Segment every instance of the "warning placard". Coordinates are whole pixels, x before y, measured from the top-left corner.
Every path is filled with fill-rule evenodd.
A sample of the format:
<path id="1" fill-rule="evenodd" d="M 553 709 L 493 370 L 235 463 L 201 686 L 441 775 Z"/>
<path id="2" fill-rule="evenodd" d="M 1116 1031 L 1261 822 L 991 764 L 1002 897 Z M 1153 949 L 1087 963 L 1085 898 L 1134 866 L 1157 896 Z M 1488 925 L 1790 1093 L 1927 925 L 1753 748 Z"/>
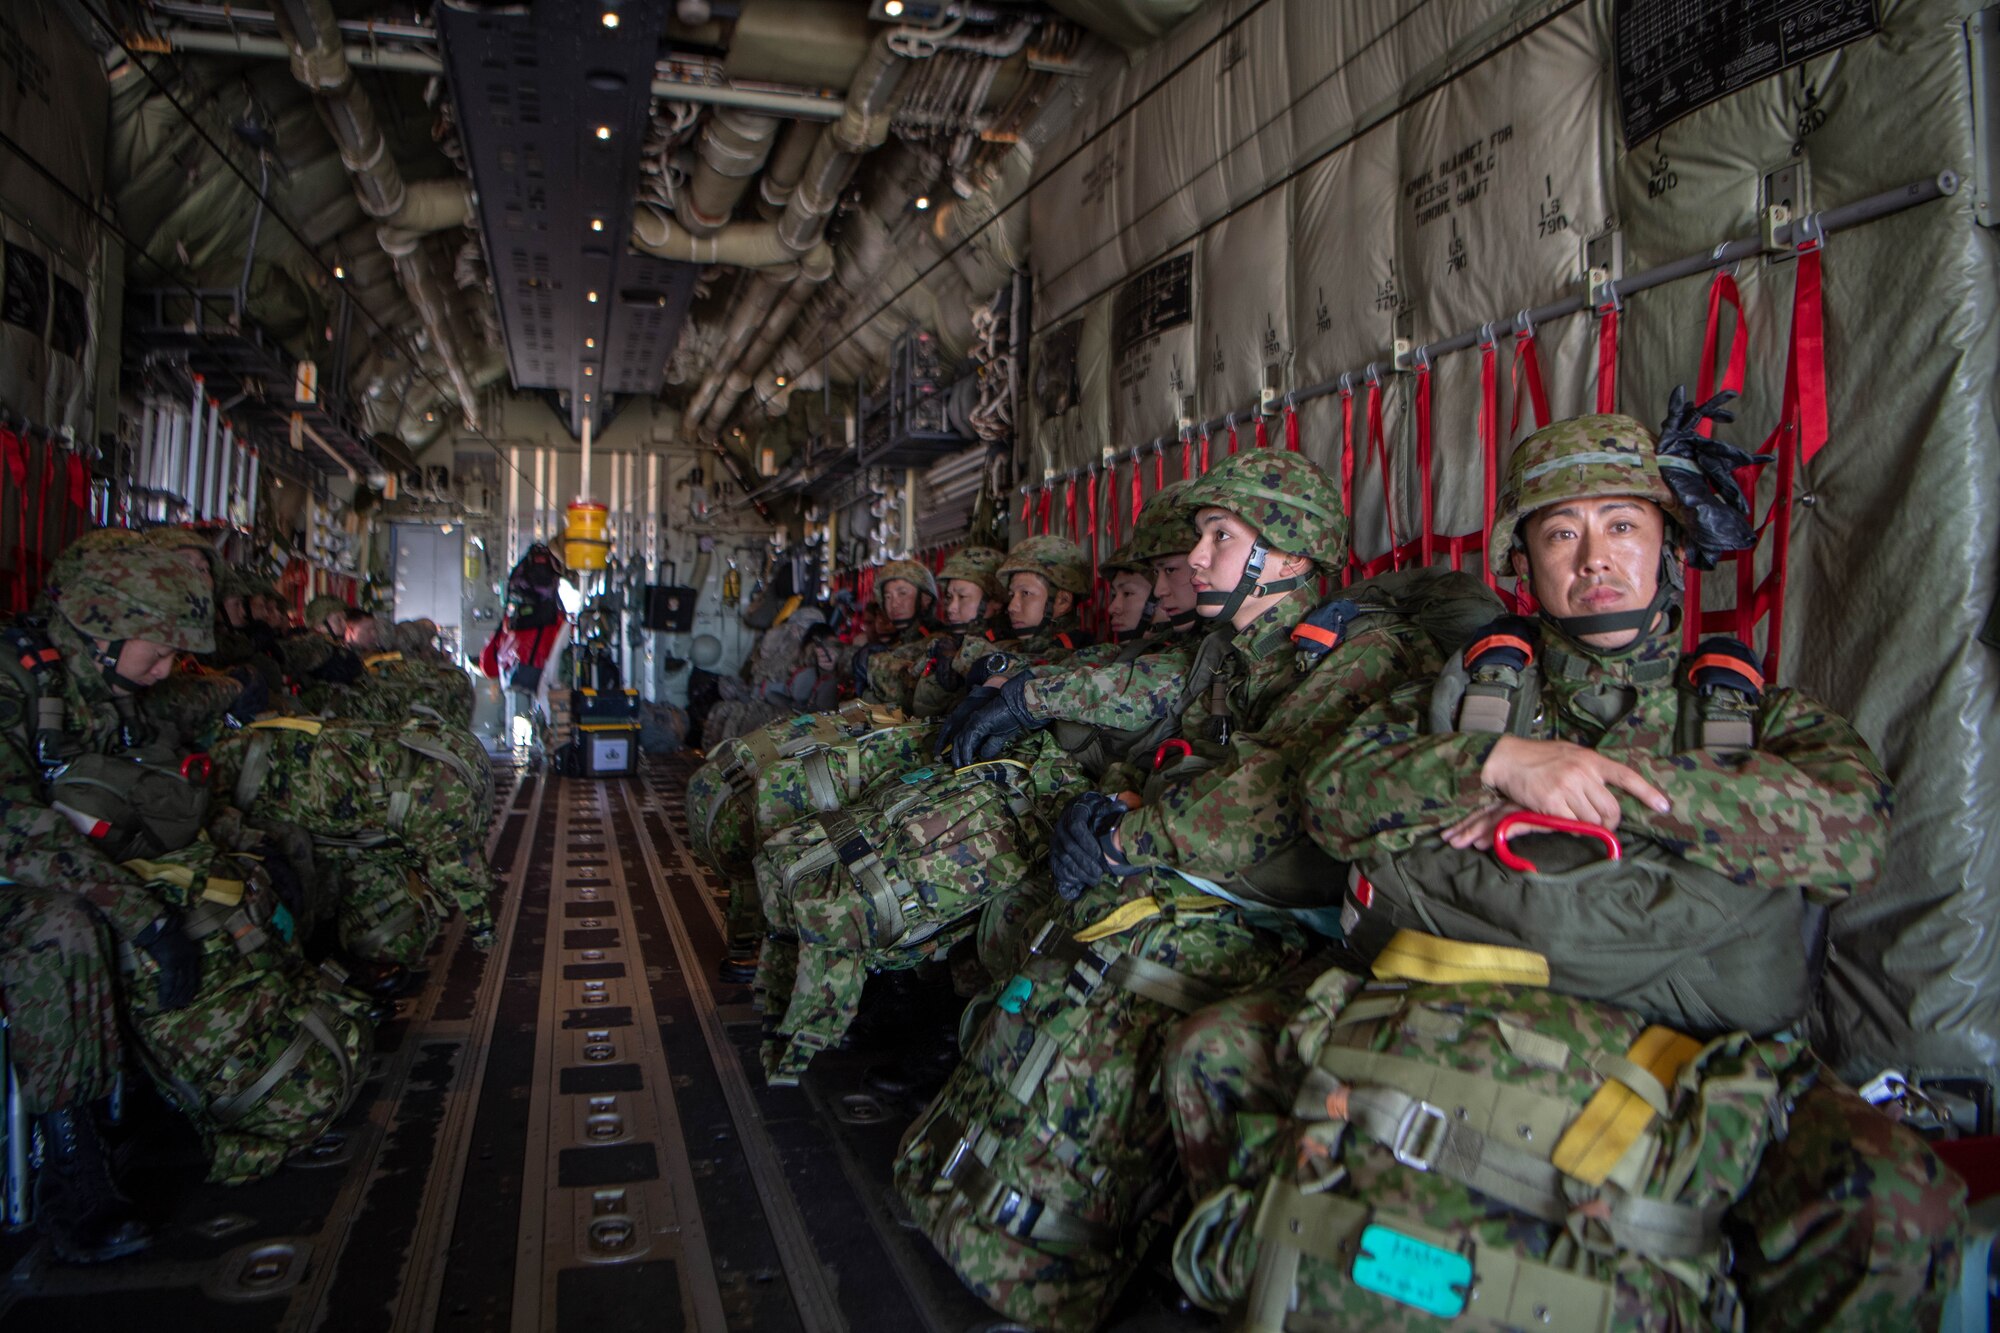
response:
<path id="1" fill-rule="evenodd" d="M 1689 113 L 1765 77 L 1878 30 L 1875 0 L 1614 0 L 1614 42 L 1618 88 L 1625 141 L 1628 148 Z"/>

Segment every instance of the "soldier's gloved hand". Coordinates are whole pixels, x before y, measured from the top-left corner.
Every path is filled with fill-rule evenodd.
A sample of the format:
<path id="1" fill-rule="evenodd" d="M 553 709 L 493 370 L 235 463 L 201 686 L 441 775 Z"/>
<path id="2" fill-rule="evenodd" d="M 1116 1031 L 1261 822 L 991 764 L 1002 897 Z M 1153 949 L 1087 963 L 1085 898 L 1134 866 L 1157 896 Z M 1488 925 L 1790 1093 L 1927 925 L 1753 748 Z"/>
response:
<path id="1" fill-rule="evenodd" d="M 965 679 L 955 666 L 957 643 L 951 635 L 939 635 L 932 640 L 928 650 L 928 660 L 923 672 L 930 676 L 944 689 L 953 693 L 965 687 Z"/>
<path id="2" fill-rule="evenodd" d="M 240 690 L 237 697 L 225 711 L 228 718 L 239 724 L 246 724 L 269 706 L 269 688 L 262 674 L 250 665 L 239 665 L 227 669 L 222 673 L 239 684 Z"/>
<path id="3" fill-rule="evenodd" d="M 950 748 L 951 740 L 981 706 L 998 696 L 999 688 L 981 685 L 972 688 L 960 702 L 948 713 L 940 726 L 934 752 L 939 755 L 945 755 Z"/>
<path id="4" fill-rule="evenodd" d="M 1111 837 L 1128 808 L 1119 798 L 1100 792 L 1088 792 L 1074 798 L 1059 814 L 1054 832 L 1051 861 L 1057 891 L 1065 901 L 1075 901 L 1107 874 L 1129 874 L 1135 872 Z"/>
<path id="5" fill-rule="evenodd" d="M 157 918 L 131 941 L 134 947 L 147 954 L 158 965 L 157 996 L 160 1009 L 170 1011 L 184 1008 L 193 1001 L 199 986 L 202 968 L 200 947 L 187 936 L 177 914 L 168 911 Z"/>
<path id="6" fill-rule="evenodd" d="M 950 737 L 952 762 L 956 767 L 996 758 L 1013 739 L 1042 725 L 1032 714 L 1025 703 L 1024 692 L 1032 673 L 1024 671 L 1008 679 L 996 696 L 963 719 L 955 734 Z"/>

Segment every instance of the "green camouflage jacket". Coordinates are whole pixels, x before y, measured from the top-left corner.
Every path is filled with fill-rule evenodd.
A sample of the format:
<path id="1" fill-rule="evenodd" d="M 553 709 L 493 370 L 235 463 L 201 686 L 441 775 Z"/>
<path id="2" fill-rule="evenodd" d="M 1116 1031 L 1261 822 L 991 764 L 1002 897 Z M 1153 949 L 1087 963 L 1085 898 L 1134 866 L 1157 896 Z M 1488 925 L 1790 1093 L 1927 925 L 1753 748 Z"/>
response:
<path id="1" fill-rule="evenodd" d="M 1048 623 L 1029 635 L 1014 639 L 987 640 L 983 635 L 965 637 L 954 656 L 953 668 L 968 687 L 981 682 L 973 680 L 976 662 L 996 651 L 1032 664 L 1065 661 L 1069 655 L 1091 644 L 1090 636 L 1081 630 L 1077 617 L 1068 615 Z M 949 711 L 963 696 L 966 689 L 948 690 L 933 672 L 918 679 L 914 693 L 913 712 L 919 718 L 939 716 Z"/>
<path id="2" fill-rule="evenodd" d="M 1230 638 L 1213 686 L 1190 701 L 1180 727 L 1184 738 L 1215 734 L 1209 720 L 1218 711 L 1229 718 L 1229 734 L 1213 753 L 1214 764 L 1184 780 L 1172 781 L 1120 822 L 1119 837 L 1128 861 L 1223 882 L 1305 835 L 1305 813 L 1300 797 L 1301 779 L 1311 759 L 1345 731 L 1359 714 L 1411 679 L 1436 673 L 1443 664 L 1428 635 L 1413 623 L 1389 618 L 1357 620 L 1334 648 L 1315 662 L 1300 653 L 1290 633 L 1317 603 L 1316 591 L 1302 587 Z"/>
<path id="3" fill-rule="evenodd" d="M 1736 756 L 1677 750 L 1679 630 L 1665 626 L 1629 657 L 1606 659 L 1568 645 L 1553 627 L 1544 625 L 1541 653 L 1543 721 L 1536 736 L 1584 745 L 1631 767 L 1670 798 L 1673 810 L 1663 816 L 1620 792 L 1621 826 L 1692 862 L 1747 886 L 1783 884 L 1837 896 L 1865 885 L 1880 873 L 1886 849 L 1892 788 L 1868 746 L 1845 720 L 1795 689 L 1767 688 L 1756 715 L 1756 749 Z M 1427 733 L 1428 689 L 1412 688 L 1378 703 L 1316 760 L 1306 777 L 1313 837 L 1338 859 L 1403 850 L 1496 799 L 1479 774 L 1499 737 L 1472 733 Z"/>
<path id="4" fill-rule="evenodd" d="M 0 874 L 16 883 L 75 893 L 100 912 L 123 939 L 141 933 L 162 912 L 162 905 L 134 876 L 109 859 L 69 819 L 46 805 L 40 769 L 33 758 L 34 699 L 10 673 L 0 676 L 0 729 L 7 741 L 0 745 Z M 78 751 L 104 749 L 116 735 L 117 720 L 108 687 L 90 663 L 88 646 L 58 618 L 44 631 L 63 657 L 62 678 L 68 740 Z"/>

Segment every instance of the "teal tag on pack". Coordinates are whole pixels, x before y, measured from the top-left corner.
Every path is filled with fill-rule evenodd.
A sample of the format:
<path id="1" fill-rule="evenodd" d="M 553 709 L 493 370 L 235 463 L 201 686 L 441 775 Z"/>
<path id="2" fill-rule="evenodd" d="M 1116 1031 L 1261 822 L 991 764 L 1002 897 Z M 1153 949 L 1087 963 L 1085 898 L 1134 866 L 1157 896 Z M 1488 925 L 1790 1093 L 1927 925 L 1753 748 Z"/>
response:
<path id="1" fill-rule="evenodd" d="M 1010 1014 L 1016 1015 L 1020 1014 L 1027 1000 L 1031 997 L 1033 989 L 1032 983 L 1024 976 L 1016 975 L 1009 982 L 995 1002 L 998 1008 Z"/>
<path id="2" fill-rule="evenodd" d="M 901 781 L 907 785 L 918 785 L 934 776 L 934 769 L 926 768 L 902 776 Z"/>
<path id="3" fill-rule="evenodd" d="M 1473 1267 L 1469 1256 L 1425 1243 L 1378 1224 L 1365 1226 L 1351 1274 L 1356 1284 L 1366 1289 L 1447 1320 L 1464 1313 L 1473 1279 Z"/>
<path id="4" fill-rule="evenodd" d="M 293 942 L 296 926 L 293 916 L 283 903 L 278 903 L 272 912 L 271 923 L 285 943 Z"/>

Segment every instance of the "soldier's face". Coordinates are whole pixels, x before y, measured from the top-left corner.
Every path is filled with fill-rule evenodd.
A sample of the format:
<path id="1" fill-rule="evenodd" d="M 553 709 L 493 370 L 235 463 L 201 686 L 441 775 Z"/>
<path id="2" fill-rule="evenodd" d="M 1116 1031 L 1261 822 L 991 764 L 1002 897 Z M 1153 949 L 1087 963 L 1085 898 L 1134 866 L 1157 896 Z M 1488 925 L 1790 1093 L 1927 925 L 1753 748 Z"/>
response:
<path id="1" fill-rule="evenodd" d="M 918 589 L 906 580 L 897 579 L 889 581 L 883 585 L 881 597 L 884 610 L 891 620 L 900 622 L 914 619 L 917 609 Z"/>
<path id="2" fill-rule="evenodd" d="M 133 639 L 125 641 L 121 648 L 116 665 L 116 672 L 122 677 L 146 688 L 157 684 L 173 672 L 177 656 L 176 650 L 163 644 L 146 640 Z M 108 642 L 100 640 L 100 647 L 108 647 Z"/>
<path id="3" fill-rule="evenodd" d="M 944 585 L 943 618 L 947 624 L 955 627 L 969 625 L 976 621 L 984 612 L 984 592 L 981 585 L 967 580 L 951 579 Z"/>
<path id="4" fill-rule="evenodd" d="M 251 616 L 260 622 L 275 629 L 282 629 L 288 627 L 288 619 L 282 608 L 272 599 L 262 596 L 251 596 L 248 605 Z"/>
<path id="5" fill-rule="evenodd" d="M 1644 609 L 1657 593 L 1665 540 L 1664 513 L 1653 503 L 1632 496 L 1568 502 L 1535 512 L 1523 526 L 1526 551 L 1513 553 L 1516 574 L 1527 579 L 1537 600 L 1559 619 Z M 1585 644 L 1610 650 L 1630 644 L 1639 631 L 1584 636 Z"/>
<path id="6" fill-rule="evenodd" d="M 244 599 L 240 596 L 225 596 L 221 602 L 226 620 L 232 628 L 241 629 L 246 625 L 248 619 Z"/>
<path id="7" fill-rule="evenodd" d="M 1159 617 L 1167 621 L 1183 615 L 1197 606 L 1192 571 L 1186 554 L 1154 558 L 1154 580 L 1152 592 L 1156 600 Z"/>
<path id="8" fill-rule="evenodd" d="M 337 640 L 344 640 L 347 634 L 348 626 L 347 617 L 342 613 L 336 612 L 325 617 L 322 626 L 325 632 Z"/>
<path id="9" fill-rule="evenodd" d="M 1022 571 L 1010 575 L 1008 611 L 1011 626 L 1019 634 L 1040 626 L 1048 614 L 1052 586 L 1039 574 Z"/>
<path id="10" fill-rule="evenodd" d="M 1140 628 L 1145 611 L 1145 605 L 1151 593 L 1151 580 L 1141 573 L 1121 571 L 1112 576 L 1109 618 L 1113 631 L 1122 634 L 1130 633 Z"/>
<path id="11" fill-rule="evenodd" d="M 1196 513 L 1195 524 L 1198 540 L 1188 557 L 1195 592 L 1232 593 L 1241 579 L 1260 534 L 1231 511 L 1209 506 Z M 1310 562 L 1299 556 L 1268 552 L 1261 577 L 1272 581 L 1305 572 Z M 1249 624 L 1286 594 L 1277 593 L 1246 597 L 1235 614 L 1234 623 L 1240 628 Z M 1212 618 L 1220 613 L 1221 606 L 1197 606 L 1199 614 Z"/>

